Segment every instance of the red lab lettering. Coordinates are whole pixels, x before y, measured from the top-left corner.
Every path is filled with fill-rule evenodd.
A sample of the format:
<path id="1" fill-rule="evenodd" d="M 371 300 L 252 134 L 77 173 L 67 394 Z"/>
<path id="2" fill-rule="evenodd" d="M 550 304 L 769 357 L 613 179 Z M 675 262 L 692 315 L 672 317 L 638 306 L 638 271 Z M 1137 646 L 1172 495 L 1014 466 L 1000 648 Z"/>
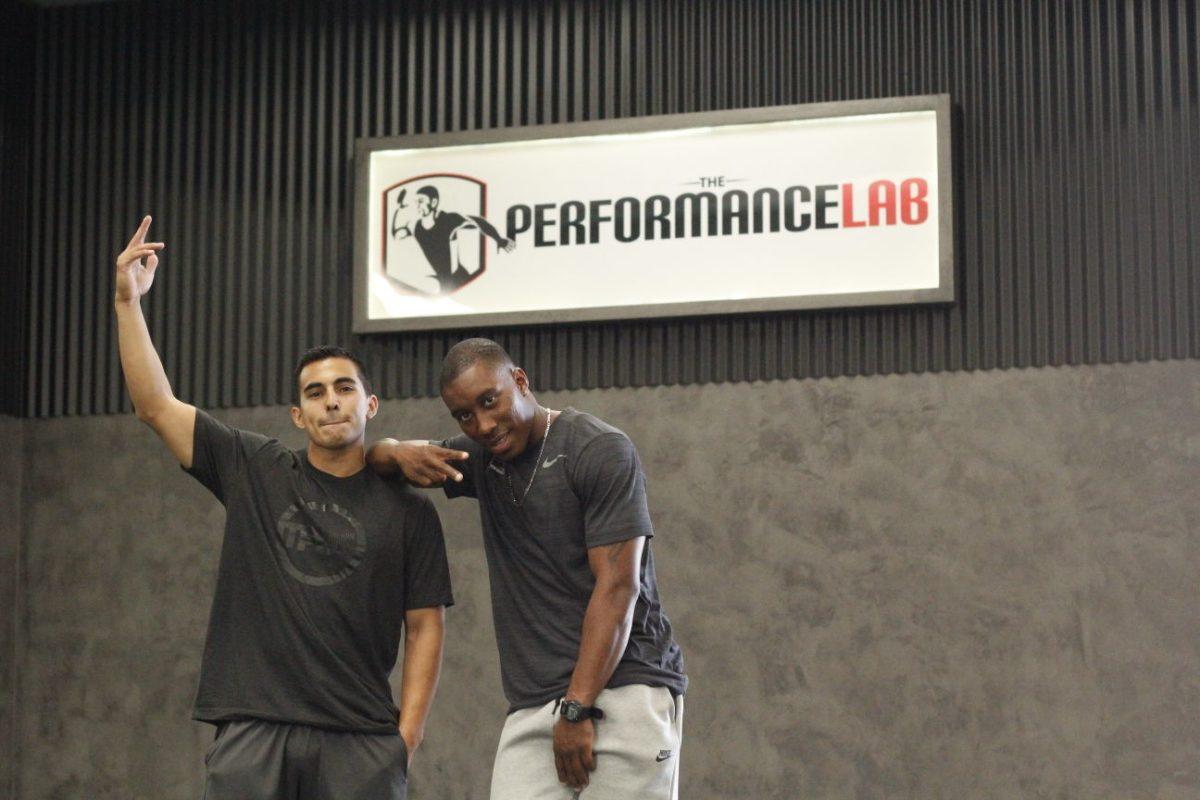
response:
<path id="1" fill-rule="evenodd" d="M 841 184 L 842 228 L 875 227 L 881 225 L 895 225 L 897 221 L 897 187 L 895 182 L 888 180 L 878 180 L 869 184 L 867 192 L 867 219 L 856 219 L 854 211 L 854 184 L 847 183 Z M 900 183 L 900 216 L 903 223 L 909 225 L 919 225 L 928 219 L 928 182 L 920 178 L 911 178 Z"/>

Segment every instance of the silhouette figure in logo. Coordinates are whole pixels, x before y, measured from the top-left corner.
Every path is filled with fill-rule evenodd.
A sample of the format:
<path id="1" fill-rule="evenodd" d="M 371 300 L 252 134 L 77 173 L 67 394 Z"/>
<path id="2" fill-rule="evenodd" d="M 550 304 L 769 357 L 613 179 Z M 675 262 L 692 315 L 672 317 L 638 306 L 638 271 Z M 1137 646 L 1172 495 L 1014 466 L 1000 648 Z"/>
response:
<path id="1" fill-rule="evenodd" d="M 482 216 L 464 215 L 451 211 L 444 211 L 439 208 L 439 192 L 434 186 L 423 186 L 416 191 L 417 218 L 415 228 L 408 222 L 399 223 L 401 211 L 408 208 L 406 201 L 407 190 L 401 190 L 392 220 L 392 235 L 399 240 L 413 235 L 433 270 L 439 285 L 439 294 L 447 294 L 458 289 L 477 275 L 482 265 L 471 271 L 463 264 L 458 251 L 460 231 L 477 230 L 496 242 L 499 251 L 512 252 L 517 244 L 513 239 L 506 238 Z"/>

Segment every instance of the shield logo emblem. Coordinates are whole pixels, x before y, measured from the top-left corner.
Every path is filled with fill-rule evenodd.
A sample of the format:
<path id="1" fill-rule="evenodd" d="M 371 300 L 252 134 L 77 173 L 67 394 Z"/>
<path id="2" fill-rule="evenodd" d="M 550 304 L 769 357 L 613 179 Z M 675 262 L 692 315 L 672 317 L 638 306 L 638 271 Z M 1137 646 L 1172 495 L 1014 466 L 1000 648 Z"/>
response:
<path id="1" fill-rule="evenodd" d="M 485 238 L 499 238 L 498 232 L 486 219 L 486 183 L 468 176 L 446 173 L 416 175 L 383 190 L 382 248 L 383 272 L 392 282 L 405 291 L 427 296 L 442 296 L 452 294 L 484 274 L 487 264 Z"/>

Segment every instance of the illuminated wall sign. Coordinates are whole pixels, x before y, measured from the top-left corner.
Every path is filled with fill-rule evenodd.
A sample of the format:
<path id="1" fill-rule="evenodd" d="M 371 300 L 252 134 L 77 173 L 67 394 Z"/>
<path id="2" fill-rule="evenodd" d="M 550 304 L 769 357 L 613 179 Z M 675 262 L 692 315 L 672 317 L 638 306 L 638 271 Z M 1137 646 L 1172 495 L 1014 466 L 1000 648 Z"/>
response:
<path id="1" fill-rule="evenodd" d="M 949 301 L 954 300 L 949 97 L 931 96 L 772 108 L 358 141 L 356 178 L 355 332 L 363 332 Z"/>

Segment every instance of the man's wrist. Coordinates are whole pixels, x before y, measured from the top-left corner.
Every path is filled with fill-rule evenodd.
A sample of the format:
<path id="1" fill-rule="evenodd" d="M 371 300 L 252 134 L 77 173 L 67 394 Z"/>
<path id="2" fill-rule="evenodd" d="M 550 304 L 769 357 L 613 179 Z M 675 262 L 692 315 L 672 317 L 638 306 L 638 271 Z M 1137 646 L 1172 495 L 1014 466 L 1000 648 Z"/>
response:
<path id="1" fill-rule="evenodd" d="M 577 691 L 569 687 L 562 699 L 562 703 L 572 701 L 577 702 L 586 707 L 592 706 L 595 702 L 599 692 L 593 692 Z"/>
<path id="2" fill-rule="evenodd" d="M 402 726 L 399 729 L 400 734 L 404 740 L 406 745 L 410 751 L 414 751 L 419 747 L 423 740 L 423 731 L 408 729 Z"/>
<path id="3" fill-rule="evenodd" d="M 559 716 L 568 723 L 578 723 L 593 719 L 604 719 L 604 714 L 602 710 L 594 706 L 586 706 L 577 701 L 564 698 L 559 703 L 556 709 Z"/>

